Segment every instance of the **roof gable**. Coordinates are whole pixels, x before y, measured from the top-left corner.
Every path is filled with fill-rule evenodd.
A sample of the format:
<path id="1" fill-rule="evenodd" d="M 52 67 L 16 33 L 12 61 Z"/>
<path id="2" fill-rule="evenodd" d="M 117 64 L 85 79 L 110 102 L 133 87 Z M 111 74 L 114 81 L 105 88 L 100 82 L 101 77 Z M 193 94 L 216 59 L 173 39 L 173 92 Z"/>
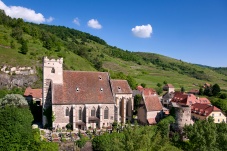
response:
<path id="1" fill-rule="evenodd" d="M 151 111 L 159 111 L 163 109 L 161 108 L 163 108 L 161 103 L 158 97 L 159 96 L 153 95 L 154 96 L 151 95 L 149 96 L 145 96 L 144 98 L 145 106 L 148 112 Z"/>
<path id="2" fill-rule="evenodd" d="M 127 81 L 128 80 L 110 80 L 113 93 L 116 94 L 132 94 L 132 91 Z"/>

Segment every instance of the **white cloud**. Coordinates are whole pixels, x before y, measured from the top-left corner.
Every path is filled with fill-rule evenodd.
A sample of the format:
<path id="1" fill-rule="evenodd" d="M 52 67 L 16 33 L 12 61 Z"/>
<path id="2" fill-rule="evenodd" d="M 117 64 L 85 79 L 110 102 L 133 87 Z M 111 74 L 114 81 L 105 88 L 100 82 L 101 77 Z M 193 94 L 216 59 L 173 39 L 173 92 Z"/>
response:
<path id="1" fill-rule="evenodd" d="M 33 10 L 31 9 L 19 6 L 7 6 L 0 0 L 0 9 L 3 9 L 5 11 L 6 15 L 8 15 L 13 18 L 21 18 L 25 20 L 25 21 L 37 23 L 49 22 L 53 21 L 53 19 L 55 18 L 51 17 L 47 19 L 45 19 L 45 18 L 41 13 L 37 13 Z"/>
<path id="2" fill-rule="evenodd" d="M 80 23 L 79 18 L 75 18 L 73 21 L 73 23 L 74 23 L 79 26 L 80 26 Z"/>
<path id="3" fill-rule="evenodd" d="M 46 22 L 50 23 L 51 22 L 55 19 L 52 17 L 50 17 L 46 19 Z"/>
<path id="4" fill-rule="evenodd" d="M 142 38 L 149 38 L 151 36 L 152 32 L 152 26 L 149 24 L 146 25 L 136 26 L 131 30 L 133 34 L 137 37 Z"/>
<path id="5" fill-rule="evenodd" d="M 93 19 L 92 19 L 88 21 L 87 25 L 92 28 L 97 29 L 101 29 L 102 27 L 102 25 L 97 21 L 99 20 Z"/>

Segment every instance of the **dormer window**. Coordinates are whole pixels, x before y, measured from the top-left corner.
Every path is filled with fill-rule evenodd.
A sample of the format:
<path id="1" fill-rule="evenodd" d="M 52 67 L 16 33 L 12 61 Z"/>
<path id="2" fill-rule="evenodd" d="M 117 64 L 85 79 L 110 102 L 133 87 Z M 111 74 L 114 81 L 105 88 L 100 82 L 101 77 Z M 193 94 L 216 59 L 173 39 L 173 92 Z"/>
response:
<path id="1" fill-rule="evenodd" d="M 99 76 L 99 80 L 102 80 L 102 78 L 103 77 Z"/>
<path id="2" fill-rule="evenodd" d="M 55 73 L 55 69 L 53 67 L 51 70 L 51 73 Z"/>
<path id="3" fill-rule="evenodd" d="M 101 93 L 103 90 L 103 88 L 100 88 Z"/>
<path id="4" fill-rule="evenodd" d="M 76 91 L 79 92 L 79 88 L 77 86 Z"/>
<path id="5" fill-rule="evenodd" d="M 118 86 L 118 90 L 121 90 L 120 86 L 119 88 Z"/>

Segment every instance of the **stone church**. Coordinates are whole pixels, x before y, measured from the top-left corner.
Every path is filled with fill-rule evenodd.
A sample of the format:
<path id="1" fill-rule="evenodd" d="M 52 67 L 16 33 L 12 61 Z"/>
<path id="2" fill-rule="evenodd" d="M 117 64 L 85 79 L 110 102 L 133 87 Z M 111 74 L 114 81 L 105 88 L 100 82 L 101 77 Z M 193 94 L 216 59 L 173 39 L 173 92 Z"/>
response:
<path id="1" fill-rule="evenodd" d="M 79 71 L 73 71 L 63 70 L 63 58 L 57 59 L 49 59 L 44 56 L 43 63 L 43 110 L 52 107 L 52 112 L 54 116 L 54 119 L 52 124 L 54 128 L 60 128 L 65 127 L 68 123 L 72 124 L 74 130 L 82 129 L 85 130 L 89 128 L 102 128 L 111 127 L 112 123 L 115 121 L 119 123 L 126 123 L 126 120 L 131 120 L 134 102 L 133 103 L 132 91 L 127 81 L 125 80 L 111 80 L 108 72 Z M 47 119 L 45 115 L 43 115 L 43 125 L 47 124 Z"/>

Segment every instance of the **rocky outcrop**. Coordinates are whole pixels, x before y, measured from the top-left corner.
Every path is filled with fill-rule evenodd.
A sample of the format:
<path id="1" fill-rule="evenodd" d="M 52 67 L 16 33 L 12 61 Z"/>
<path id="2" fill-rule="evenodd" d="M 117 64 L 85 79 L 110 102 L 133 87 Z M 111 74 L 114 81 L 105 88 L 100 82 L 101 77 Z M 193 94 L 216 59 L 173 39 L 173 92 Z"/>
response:
<path id="1" fill-rule="evenodd" d="M 36 73 L 36 71 L 34 67 L 15 67 L 7 65 L 3 65 L 1 68 L 1 71 L 8 74 L 13 75 L 21 74 L 24 75 L 31 75 Z"/>
<path id="2" fill-rule="evenodd" d="M 37 75 L 8 75 L 10 74 L 1 73 L 0 76 L 0 89 L 5 87 L 8 88 L 12 88 L 16 86 L 17 87 L 25 87 L 32 86 L 38 79 Z"/>

